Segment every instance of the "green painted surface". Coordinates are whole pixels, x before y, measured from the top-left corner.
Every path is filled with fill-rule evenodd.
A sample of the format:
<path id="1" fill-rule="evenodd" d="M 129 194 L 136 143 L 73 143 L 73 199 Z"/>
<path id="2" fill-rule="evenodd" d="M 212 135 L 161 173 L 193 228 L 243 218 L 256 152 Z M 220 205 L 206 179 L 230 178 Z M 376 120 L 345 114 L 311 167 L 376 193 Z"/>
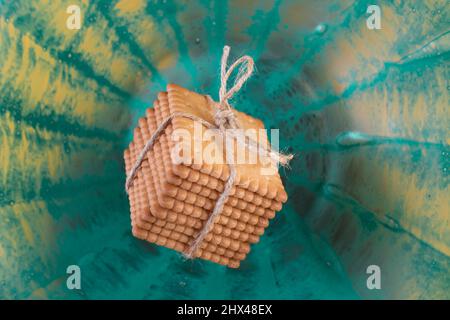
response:
<path id="1" fill-rule="evenodd" d="M 449 166 L 450 162 L 449 107 L 450 8 L 447 1 L 377 1 L 382 11 L 382 30 L 366 29 L 366 10 L 371 1 L 121 1 L 0 0 L 0 298 L 59 298 L 82 299 L 109 298 L 194 298 L 274 298 L 278 299 L 371 298 L 450 298 Z M 235 107 L 263 120 L 267 127 L 280 128 L 281 145 L 297 155 L 290 170 L 282 172 L 290 199 L 239 270 L 232 270 L 204 261 L 184 261 L 177 253 L 132 238 L 130 228 L 128 200 L 123 188 L 125 178 L 122 156 L 137 120 L 167 83 L 173 82 L 217 98 L 219 61 L 223 44 L 232 46 L 232 58 L 245 53 L 254 57 L 258 71 L 234 100 Z M 66 266 L 77 263 L 82 269 L 82 291 L 71 291 L 66 288 Z M 366 267 L 374 263 L 382 267 L 382 291 L 366 289 Z M 68 30 L 65 26 L 69 4 L 80 4 L 83 19 L 80 31 Z"/>

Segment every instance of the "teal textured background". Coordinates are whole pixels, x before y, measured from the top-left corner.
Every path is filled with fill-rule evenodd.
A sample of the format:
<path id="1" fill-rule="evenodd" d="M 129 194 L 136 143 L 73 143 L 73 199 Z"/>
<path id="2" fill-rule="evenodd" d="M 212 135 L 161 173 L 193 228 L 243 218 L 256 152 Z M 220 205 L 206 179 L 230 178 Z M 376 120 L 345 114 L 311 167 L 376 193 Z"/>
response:
<path id="1" fill-rule="evenodd" d="M 368 30 L 366 9 L 374 1 L 130 1 L 63 1 L 0 1 L 0 298 L 101 299 L 260 299 L 450 298 L 450 241 L 448 177 L 450 158 L 448 118 L 449 94 L 450 11 L 448 1 L 377 1 L 382 11 L 382 30 Z M 203 261 L 184 261 L 176 252 L 135 239 L 131 236 L 128 200 L 124 190 L 125 175 L 122 154 L 131 138 L 132 129 L 160 90 L 172 82 L 217 98 L 220 55 L 225 44 L 232 46 L 231 59 L 246 54 L 255 58 L 257 71 L 233 101 L 235 107 L 263 120 L 267 128 L 280 128 L 281 148 L 297 154 L 289 170 L 281 171 L 290 199 L 237 271 Z M 82 267 L 82 290 L 71 291 L 66 288 L 66 268 L 73 263 Z M 66 29 L 67 7 L 71 4 L 80 4 L 83 19 L 80 31 Z M 373 263 L 382 267 L 382 290 L 368 290 L 366 268 Z"/>

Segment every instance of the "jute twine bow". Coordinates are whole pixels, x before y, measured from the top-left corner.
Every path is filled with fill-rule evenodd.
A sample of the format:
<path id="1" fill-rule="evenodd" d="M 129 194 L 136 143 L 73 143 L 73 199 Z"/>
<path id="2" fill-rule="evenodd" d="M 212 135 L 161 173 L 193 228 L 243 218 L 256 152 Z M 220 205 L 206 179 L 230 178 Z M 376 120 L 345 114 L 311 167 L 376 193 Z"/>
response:
<path id="1" fill-rule="evenodd" d="M 229 46 L 223 47 L 223 53 L 221 61 L 221 84 L 219 92 L 219 102 L 215 102 L 210 96 L 206 96 L 209 102 L 215 107 L 214 124 L 192 114 L 181 112 L 177 112 L 164 119 L 147 142 L 138 157 L 127 177 L 125 187 L 128 194 L 132 183 L 149 150 L 152 149 L 154 144 L 157 139 L 164 131 L 174 118 L 179 117 L 187 118 L 200 123 L 209 129 L 218 129 L 226 142 L 226 150 L 225 154 L 227 163 L 230 169 L 230 174 L 228 179 L 225 184 L 222 194 L 218 198 L 213 210 L 202 229 L 198 233 L 192 243 L 183 254 L 186 258 L 190 259 L 194 258 L 197 251 L 206 236 L 212 228 L 217 217 L 222 211 L 232 189 L 236 178 L 236 168 L 233 163 L 234 159 L 233 147 L 228 144 L 229 140 L 225 138 L 231 135 L 225 130 L 230 129 L 238 129 L 239 125 L 232 108 L 228 101 L 235 93 L 239 91 L 245 82 L 251 77 L 254 67 L 254 62 L 252 58 L 248 56 L 243 56 L 237 60 L 227 69 L 227 62 L 230 50 Z M 293 157 L 293 155 L 287 155 L 274 151 L 270 147 L 266 148 L 259 146 L 255 141 L 246 141 L 236 136 L 233 138 L 238 138 L 237 142 L 242 144 L 251 151 L 263 156 L 269 157 L 272 163 L 279 164 L 286 166 Z M 233 87 L 227 91 L 227 82 L 232 73 L 240 65 Z"/>

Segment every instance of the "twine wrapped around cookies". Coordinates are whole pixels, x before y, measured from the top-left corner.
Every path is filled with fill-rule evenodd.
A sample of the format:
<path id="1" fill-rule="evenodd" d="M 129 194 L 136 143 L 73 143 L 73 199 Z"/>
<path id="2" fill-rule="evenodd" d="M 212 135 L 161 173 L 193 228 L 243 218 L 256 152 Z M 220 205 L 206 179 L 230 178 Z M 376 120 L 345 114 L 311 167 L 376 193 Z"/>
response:
<path id="1" fill-rule="evenodd" d="M 147 152 L 153 148 L 155 142 L 175 117 L 186 118 L 200 123 L 209 129 L 219 129 L 220 134 L 228 141 L 226 138 L 228 136 L 227 129 L 238 129 L 239 125 L 232 108 L 228 101 L 234 94 L 238 92 L 246 81 L 251 77 L 254 67 L 254 62 L 252 58 L 248 56 L 243 56 L 237 60 L 227 69 L 227 62 L 230 50 L 230 46 L 224 46 L 221 62 L 221 84 L 219 92 L 219 102 L 215 102 L 210 96 L 206 96 L 210 104 L 214 106 L 215 111 L 214 116 L 214 125 L 195 115 L 183 112 L 176 112 L 165 118 L 144 146 L 127 176 L 125 188 L 128 193 L 132 183 L 146 156 Z M 203 227 L 198 233 L 184 254 L 186 258 L 190 259 L 194 258 L 197 250 L 212 227 L 218 215 L 221 213 L 233 187 L 236 177 L 236 169 L 233 163 L 233 148 L 227 147 L 225 154 L 227 163 L 230 169 L 230 174 L 222 192 L 216 202 L 213 210 Z M 285 167 L 293 157 L 293 155 L 287 154 L 283 154 L 273 150 L 269 147 L 263 148 L 253 141 L 238 140 L 236 141 L 251 151 L 257 153 L 262 156 L 268 156 L 274 164 L 280 164 Z M 239 69 L 233 87 L 227 91 L 227 82 L 232 73 L 239 65 Z"/>

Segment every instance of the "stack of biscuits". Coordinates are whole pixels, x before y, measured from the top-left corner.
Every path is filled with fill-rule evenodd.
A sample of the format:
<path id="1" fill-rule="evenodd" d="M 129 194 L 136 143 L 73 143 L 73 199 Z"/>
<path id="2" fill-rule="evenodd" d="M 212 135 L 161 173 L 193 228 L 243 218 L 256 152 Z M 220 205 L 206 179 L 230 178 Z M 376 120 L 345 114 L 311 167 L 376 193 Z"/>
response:
<path id="1" fill-rule="evenodd" d="M 146 155 L 128 191 L 131 211 L 132 232 L 135 237 L 185 253 L 204 226 L 225 186 L 230 174 L 230 166 L 225 160 L 225 155 L 217 156 L 218 161 L 194 161 L 195 154 L 212 141 L 195 141 L 195 124 L 193 119 L 175 116 Z M 255 163 L 235 162 L 234 166 L 236 170 L 234 185 L 221 213 L 217 216 L 212 227 L 193 256 L 237 269 L 250 250 L 250 245 L 258 242 L 269 222 L 288 198 L 277 170 L 270 174 L 261 174 L 268 163 L 259 160 Z M 140 118 L 131 143 L 124 153 L 126 172 L 129 173 L 146 143 L 164 119 L 175 113 L 189 113 L 214 125 L 214 107 L 206 96 L 195 93 L 176 85 L 169 84 L 166 92 L 160 92 L 152 108 L 147 109 L 145 117 Z M 181 130 L 192 134 L 191 154 L 182 151 L 182 160 L 173 158 L 178 154 L 179 148 L 173 134 Z M 265 132 L 263 123 L 241 112 L 233 110 L 240 127 L 246 129 L 255 129 L 258 133 Z M 233 149 L 236 155 L 240 148 L 246 148 L 235 143 Z M 263 137 L 257 137 L 267 139 L 267 134 Z"/>

